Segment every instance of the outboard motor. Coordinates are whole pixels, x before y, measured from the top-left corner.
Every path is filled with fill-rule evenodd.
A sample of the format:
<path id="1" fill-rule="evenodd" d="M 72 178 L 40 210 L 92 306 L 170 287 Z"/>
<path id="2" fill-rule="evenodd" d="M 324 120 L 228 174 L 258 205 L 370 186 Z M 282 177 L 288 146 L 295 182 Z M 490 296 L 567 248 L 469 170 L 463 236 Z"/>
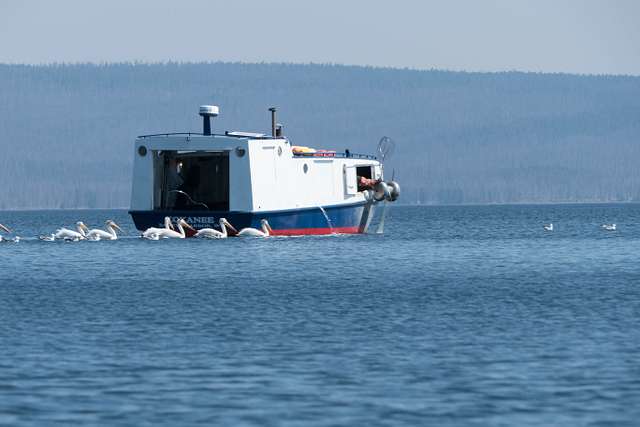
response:
<path id="1" fill-rule="evenodd" d="M 391 195 L 390 201 L 394 201 L 398 199 L 400 195 L 400 188 L 399 184 L 395 181 L 389 181 L 386 183 L 390 190 L 390 197 Z"/>
<path id="2" fill-rule="evenodd" d="M 378 182 L 374 188 L 374 193 L 373 197 L 375 201 L 379 202 L 384 200 L 389 201 L 394 201 L 398 199 L 400 194 L 400 187 L 398 183 L 392 179 L 391 181 L 383 182 Z M 390 138 L 384 135 L 380 140 L 378 144 L 379 159 L 382 163 L 391 156 L 395 148 L 395 142 Z"/>
<path id="3" fill-rule="evenodd" d="M 379 181 L 375 186 L 373 192 L 373 199 L 378 202 L 380 202 L 384 200 L 389 201 L 394 201 L 398 199 L 400 194 L 400 188 L 399 184 L 395 181 L 387 181 L 389 182 Z"/>
<path id="4" fill-rule="evenodd" d="M 391 200 L 391 195 L 389 187 L 384 181 L 379 181 L 374 187 L 373 199 L 377 202 L 380 202 L 384 200 Z"/>

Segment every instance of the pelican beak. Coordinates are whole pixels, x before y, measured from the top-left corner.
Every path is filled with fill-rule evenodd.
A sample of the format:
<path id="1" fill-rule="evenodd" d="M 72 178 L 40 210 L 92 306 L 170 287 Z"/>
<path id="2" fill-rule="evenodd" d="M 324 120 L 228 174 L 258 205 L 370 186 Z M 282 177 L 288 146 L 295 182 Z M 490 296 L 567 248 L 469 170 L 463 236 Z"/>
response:
<path id="1" fill-rule="evenodd" d="M 230 223 L 225 219 L 224 222 L 227 227 L 228 227 L 236 234 L 238 233 L 237 229 Z"/>
<path id="2" fill-rule="evenodd" d="M 194 228 L 187 223 L 184 219 L 182 219 L 179 221 L 183 224 L 182 225 L 189 229 L 193 231 L 196 231 L 195 228 Z"/>
<path id="3" fill-rule="evenodd" d="M 112 222 L 111 225 L 116 229 L 122 233 L 124 233 L 122 229 L 114 222 Z"/>
<path id="4" fill-rule="evenodd" d="M 11 233 L 11 230 L 5 226 L 1 224 L 0 225 L 0 230 L 2 230 L 8 233 Z"/>
<path id="5" fill-rule="evenodd" d="M 79 226 L 85 231 L 89 231 L 88 227 L 83 223 L 82 224 L 81 222 Z"/>

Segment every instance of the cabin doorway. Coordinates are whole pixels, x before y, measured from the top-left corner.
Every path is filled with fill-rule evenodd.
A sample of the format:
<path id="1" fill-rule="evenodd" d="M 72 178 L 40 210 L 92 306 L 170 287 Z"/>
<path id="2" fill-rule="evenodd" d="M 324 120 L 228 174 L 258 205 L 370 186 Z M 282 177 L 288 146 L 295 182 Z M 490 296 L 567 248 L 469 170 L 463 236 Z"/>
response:
<path id="1" fill-rule="evenodd" d="M 190 211 L 229 211 L 229 155 L 227 151 L 221 152 L 195 152 L 165 151 L 158 152 L 155 162 L 155 192 L 156 208 L 163 210 Z"/>
<path id="2" fill-rule="evenodd" d="M 365 166 L 356 166 L 357 190 L 358 192 L 363 191 L 369 188 L 369 187 L 362 185 L 361 177 L 371 181 L 373 175 L 372 171 L 373 167 L 369 165 Z"/>

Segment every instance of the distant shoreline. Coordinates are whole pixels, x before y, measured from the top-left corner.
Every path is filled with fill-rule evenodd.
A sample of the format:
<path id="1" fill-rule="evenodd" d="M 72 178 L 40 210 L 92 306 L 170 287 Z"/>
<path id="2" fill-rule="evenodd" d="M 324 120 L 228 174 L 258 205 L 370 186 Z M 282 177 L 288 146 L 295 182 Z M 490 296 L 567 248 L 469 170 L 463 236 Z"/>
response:
<path id="1" fill-rule="evenodd" d="M 263 132 L 271 128 L 266 105 L 277 105 L 284 133 L 292 143 L 321 149 L 375 154 L 376 144 L 385 134 L 397 143 L 395 154 L 384 162 L 386 171 L 395 171 L 403 191 L 400 202 L 430 205 L 467 205 L 577 203 L 613 203 L 640 199 L 640 171 L 635 160 L 639 156 L 637 112 L 640 108 L 640 77 L 583 76 L 566 74 L 510 71 L 488 72 L 401 69 L 327 64 L 244 63 L 228 62 L 169 62 L 159 63 L 0 65 L 0 89 L 4 114 L 0 124 L 1 146 L 5 154 L 0 160 L 0 180 L 4 185 L 0 200 L 0 209 L 23 210 L 82 206 L 123 208 L 130 203 L 133 141 L 136 135 L 197 130 L 202 126 L 193 108 L 206 103 L 219 104 L 222 110 L 213 127 L 218 131 L 235 130 Z"/>

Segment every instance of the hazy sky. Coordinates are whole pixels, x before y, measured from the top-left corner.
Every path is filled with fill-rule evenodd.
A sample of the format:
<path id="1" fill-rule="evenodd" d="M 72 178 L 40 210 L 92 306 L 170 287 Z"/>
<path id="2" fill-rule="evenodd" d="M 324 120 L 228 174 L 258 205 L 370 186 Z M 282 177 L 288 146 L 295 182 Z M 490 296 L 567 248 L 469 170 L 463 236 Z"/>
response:
<path id="1" fill-rule="evenodd" d="M 313 0 L 208 0 L 0 0 L 0 62 L 15 63 L 146 61 L 215 61 L 333 63 L 401 67 L 465 70 L 516 70 L 640 75 L 640 0 L 444 0 L 440 1 L 418 0 Z"/>

